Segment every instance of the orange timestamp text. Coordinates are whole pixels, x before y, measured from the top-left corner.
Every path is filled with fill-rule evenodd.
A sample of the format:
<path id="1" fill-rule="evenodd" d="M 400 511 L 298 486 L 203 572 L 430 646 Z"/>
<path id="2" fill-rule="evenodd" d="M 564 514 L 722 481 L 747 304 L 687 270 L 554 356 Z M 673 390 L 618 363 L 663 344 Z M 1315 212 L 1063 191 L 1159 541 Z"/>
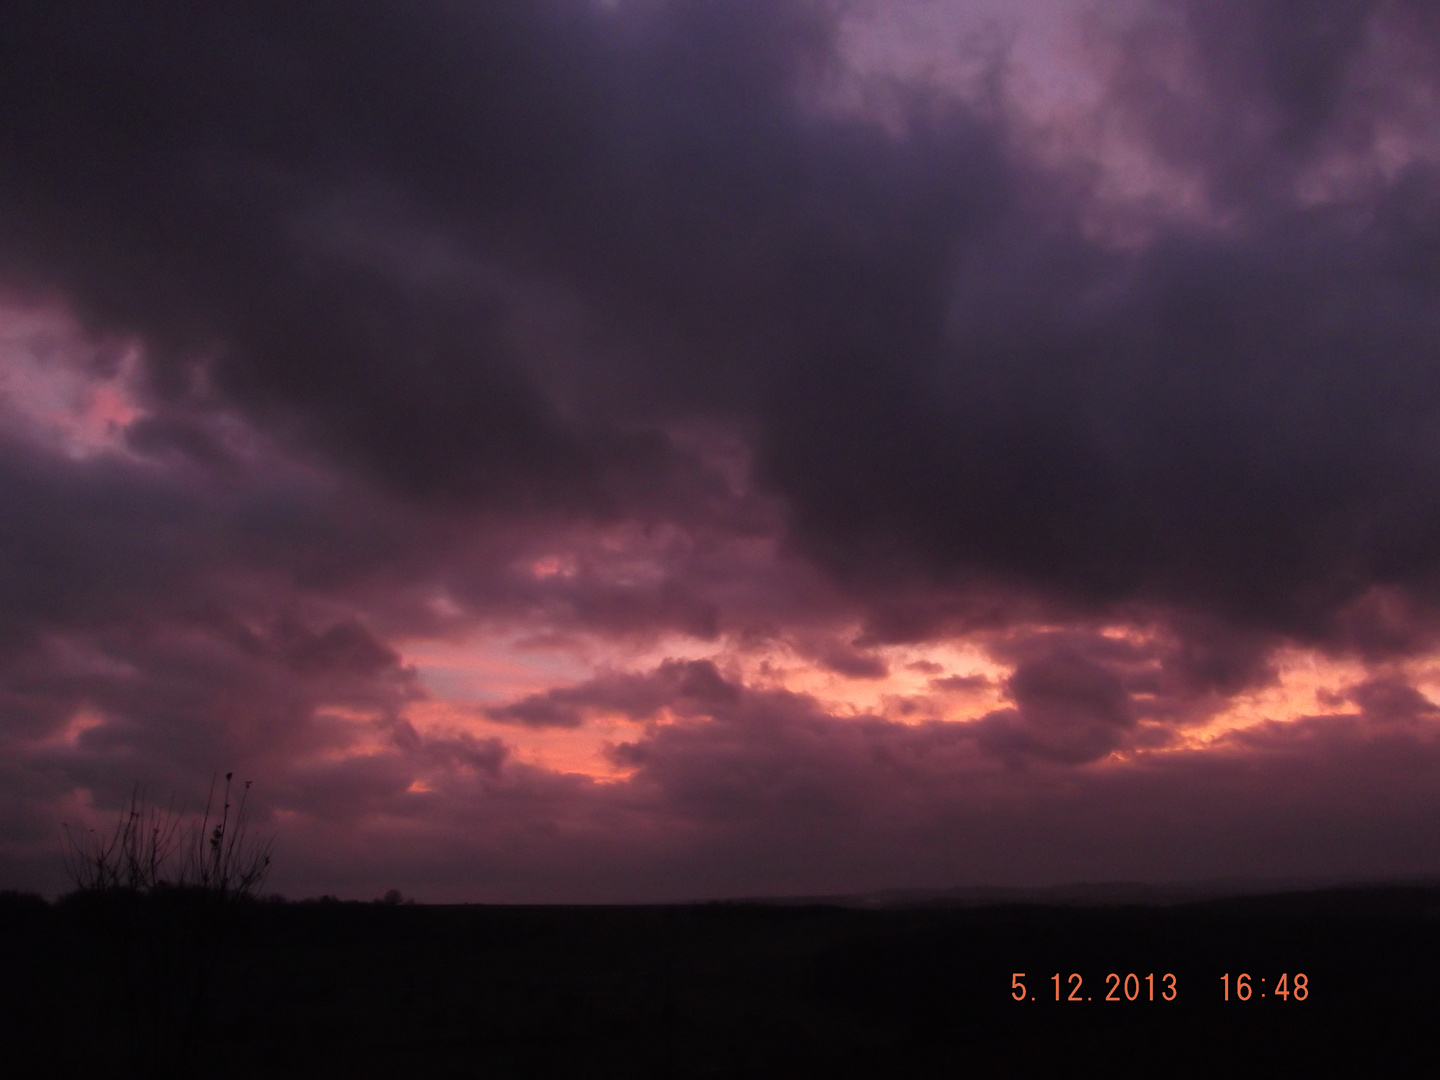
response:
<path id="1" fill-rule="evenodd" d="M 1053 984 L 1053 1001 L 1082 1002 L 1098 1000 L 1106 1002 L 1121 1002 L 1152 1001 L 1173 1002 L 1178 998 L 1178 984 L 1174 973 L 1109 973 L 1102 979 L 1106 993 L 1097 998 L 1097 992 L 1087 992 L 1084 976 L 1072 972 L 1065 976 L 1059 973 L 1052 974 L 1049 979 Z M 1040 1000 L 1050 995 L 1038 996 L 1025 988 L 1026 973 L 1012 973 L 1011 996 L 1015 1001 Z"/>
<path id="2" fill-rule="evenodd" d="M 1246 1001 L 1271 997 L 1287 1001 L 1306 1001 L 1309 996 L 1309 980 L 1305 973 L 1282 973 L 1273 982 L 1267 977 L 1252 978 L 1250 974 L 1243 972 L 1233 977 L 1233 1000 Z M 1232 977 L 1230 973 L 1221 974 L 1222 988 L 1222 1001 L 1232 1001 Z"/>

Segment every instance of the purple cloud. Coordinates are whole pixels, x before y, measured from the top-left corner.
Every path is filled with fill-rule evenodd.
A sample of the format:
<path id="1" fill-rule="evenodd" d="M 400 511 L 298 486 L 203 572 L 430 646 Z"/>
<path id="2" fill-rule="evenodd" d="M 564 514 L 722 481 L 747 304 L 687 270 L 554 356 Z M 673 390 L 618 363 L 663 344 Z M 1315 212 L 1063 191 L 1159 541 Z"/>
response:
<path id="1" fill-rule="evenodd" d="M 777 0 L 374 6 L 342 11 L 39 0 L 11 5 L 0 50 L 0 544 L 0 877 L 57 887 L 45 854 L 66 815 L 109 814 L 137 781 L 194 802 L 216 769 L 256 776 L 256 810 L 294 839 L 293 888 L 505 898 L 632 898 L 1129 875 L 1433 872 L 1434 655 L 1439 624 L 1440 145 L 1434 137 L 1440 22 L 1422 5 L 1163 0 L 1085 21 L 1042 83 L 1077 87 L 1051 116 L 1025 97 L 1002 54 L 983 62 L 985 95 L 905 75 L 860 77 L 850 5 Z M 479 690 L 451 695 L 469 658 Z"/>

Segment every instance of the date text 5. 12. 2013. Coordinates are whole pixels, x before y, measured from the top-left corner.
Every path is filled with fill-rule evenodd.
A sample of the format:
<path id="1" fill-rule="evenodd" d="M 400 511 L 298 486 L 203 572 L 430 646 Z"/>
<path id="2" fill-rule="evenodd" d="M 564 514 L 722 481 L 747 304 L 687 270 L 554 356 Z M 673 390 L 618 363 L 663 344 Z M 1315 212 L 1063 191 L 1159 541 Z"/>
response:
<path id="1" fill-rule="evenodd" d="M 1084 977 L 1078 973 L 1070 973 L 1067 977 L 1057 973 L 1048 978 L 1053 984 L 1053 999 L 1050 993 L 1035 994 L 1026 988 L 1025 973 L 1012 973 L 1011 996 L 1016 1001 L 1049 1000 L 1071 1002 L 1101 1001 L 1110 1002 L 1162 1001 L 1173 1002 L 1178 998 L 1177 980 L 1173 973 L 1121 974 L 1111 972 L 1104 977 L 1104 995 L 1089 992 Z"/>

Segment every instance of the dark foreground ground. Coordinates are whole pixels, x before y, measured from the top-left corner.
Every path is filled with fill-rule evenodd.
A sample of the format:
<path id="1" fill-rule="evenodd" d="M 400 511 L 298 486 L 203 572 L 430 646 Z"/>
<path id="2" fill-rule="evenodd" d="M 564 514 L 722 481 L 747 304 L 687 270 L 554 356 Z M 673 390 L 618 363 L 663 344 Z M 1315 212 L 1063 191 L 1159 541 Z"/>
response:
<path id="1" fill-rule="evenodd" d="M 253 904 L 218 923 L 210 914 L 115 903 L 0 900 L 5 1038 L 5 1075 L 112 1078 L 165 1068 L 185 1055 L 185 1074 L 203 1077 L 638 1077 L 1071 1075 L 1081 1063 L 1095 1063 L 1119 1076 L 1306 1075 L 1348 1070 L 1413 1076 L 1412 1052 L 1440 1052 L 1440 888 L 1345 890 L 1165 906 L 855 907 L 721 904 L 674 907 L 550 908 L 407 906 L 326 902 Z M 180 1050 L 206 956 L 216 961 L 189 1051 Z M 1248 975 L 1250 1000 L 1238 1000 L 1240 974 Z"/>

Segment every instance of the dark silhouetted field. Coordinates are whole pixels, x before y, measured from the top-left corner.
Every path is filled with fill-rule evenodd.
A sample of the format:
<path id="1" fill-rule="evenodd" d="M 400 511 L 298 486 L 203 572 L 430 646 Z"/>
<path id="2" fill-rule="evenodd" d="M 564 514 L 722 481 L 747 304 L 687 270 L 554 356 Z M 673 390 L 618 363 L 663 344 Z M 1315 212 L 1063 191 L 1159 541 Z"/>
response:
<path id="1" fill-rule="evenodd" d="M 665 907 L 517 907 L 268 902 L 237 908 L 202 1017 L 193 1073 L 205 1077 L 456 1077 L 1037 1076 L 1095 1062 L 1121 1076 L 1291 1075 L 1318 1065 L 1375 1071 L 1432 1045 L 1440 998 L 1440 890 L 1416 887 L 1346 890 L 1162 905 L 1040 905 L 863 907 L 815 904 L 718 904 Z M 12 1076 L 109 1077 L 131 1075 L 133 1026 L 146 1018 L 124 1006 L 141 989 L 154 1001 L 183 1001 L 192 940 L 146 914 L 111 903 L 61 903 L 11 896 L 4 899 L 4 1004 L 10 1060 L 27 1066 Z M 1150 973 L 1159 998 L 1173 973 L 1175 1001 L 1148 1000 Z M 1067 997 L 1080 974 L 1079 1001 L 1054 1001 L 1056 973 Z M 1024 971 L 1025 1001 L 1012 1000 L 1012 978 Z M 1236 1000 L 1239 974 L 1249 975 L 1250 1001 Z M 1297 973 L 1305 974 L 1306 1000 L 1294 994 Z M 1103 1001 L 1112 972 L 1118 1001 Z M 1290 997 L 1273 992 L 1283 972 Z M 1231 1001 L 1221 1000 L 1228 972 Z"/>

